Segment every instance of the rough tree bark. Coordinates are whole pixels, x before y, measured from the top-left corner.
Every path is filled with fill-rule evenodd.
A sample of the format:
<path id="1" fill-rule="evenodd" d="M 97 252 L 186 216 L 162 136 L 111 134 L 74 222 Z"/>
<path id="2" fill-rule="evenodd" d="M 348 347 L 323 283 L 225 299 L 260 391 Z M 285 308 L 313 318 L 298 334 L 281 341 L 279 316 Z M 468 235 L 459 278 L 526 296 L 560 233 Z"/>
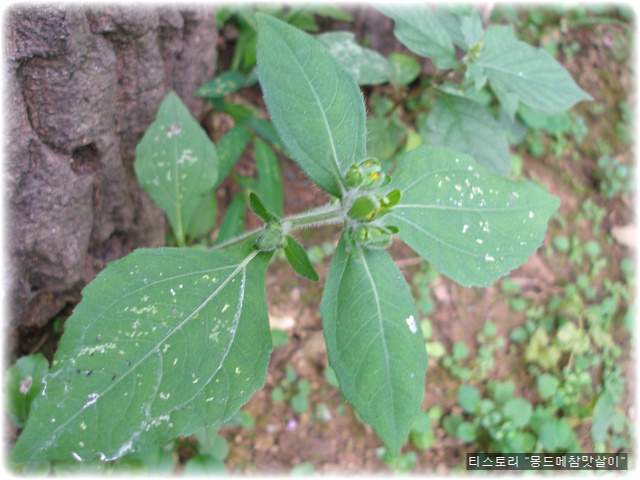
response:
<path id="1" fill-rule="evenodd" d="M 217 33 L 214 10 L 204 5 L 133 8 L 124 6 L 72 6 L 62 5 L 15 6 L 5 14 L 5 149 L 4 153 L 6 246 L 9 253 L 5 280 L 8 293 L 8 334 L 13 336 L 18 326 L 41 326 L 60 312 L 67 303 L 79 301 L 81 290 L 106 264 L 141 246 L 160 246 L 164 241 L 165 226 L 163 214 L 138 186 L 132 167 L 136 146 L 168 91 L 175 89 L 198 119 L 206 105 L 192 95 L 197 87 L 212 77 L 215 69 Z"/>

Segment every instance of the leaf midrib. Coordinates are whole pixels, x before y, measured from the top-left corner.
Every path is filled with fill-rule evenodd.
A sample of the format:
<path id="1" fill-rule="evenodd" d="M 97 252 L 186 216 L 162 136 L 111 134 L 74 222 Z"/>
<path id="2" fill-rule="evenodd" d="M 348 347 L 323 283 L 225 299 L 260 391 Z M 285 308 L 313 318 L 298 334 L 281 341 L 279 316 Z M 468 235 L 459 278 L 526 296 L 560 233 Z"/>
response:
<path id="1" fill-rule="evenodd" d="M 328 135 L 333 155 L 331 159 L 332 164 L 335 168 L 337 172 L 331 172 L 330 170 L 326 170 L 334 179 L 338 184 L 342 193 L 345 189 L 341 176 L 341 170 L 338 161 L 338 156 L 332 132 L 326 114 L 314 85 L 304 69 L 303 65 L 299 61 L 293 50 L 291 48 L 288 43 L 283 41 L 284 45 L 288 49 L 295 64 L 299 69 L 306 81 L 312 93 L 319 110 L 321 113 L 322 119 Z M 316 161 L 315 164 L 324 169 L 322 164 Z"/>
<path id="2" fill-rule="evenodd" d="M 235 269 L 218 287 L 215 291 L 211 294 L 188 316 L 158 342 L 141 358 L 134 364 L 129 367 L 126 371 L 111 383 L 99 395 L 91 405 L 97 404 L 100 399 L 132 372 L 176 332 L 181 331 L 181 329 L 192 317 L 203 309 L 241 270 L 245 269 L 248 264 L 260 251 L 255 250 L 248 255 L 244 260 L 237 265 Z M 87 408 L 83 406 L 69 417 L 66 421 L 60 424 L 56 429 L 51 432 L 50 437 L 56 437 L 59 431 L 64 428 Z M 195 274 L 191 272 L 176 277 L 166 278 L 140 288 L 135 291 L 139 291 L 154 284 L 188 275 Z M 101 316 L 113 306 L 127 296 L 135 292 L 131 292 L 120 298 L 107 307 Z M 230 349 L 230 346 L 225 353 L 220 363 L 221 366 Z M 242 303 L 239 303 L 239 311 L 242 307 Z M 231 341 L 229 345 L 233 344 L 233 335 Z M 214 269 L 209 271 L 224 269 L 224 268 Z M 203 383 L 203 388 L 207 384 Z M 215 376 L 215 373 L 209 380 Z M 220 369 L 220 365 L 216 372 Z"/>

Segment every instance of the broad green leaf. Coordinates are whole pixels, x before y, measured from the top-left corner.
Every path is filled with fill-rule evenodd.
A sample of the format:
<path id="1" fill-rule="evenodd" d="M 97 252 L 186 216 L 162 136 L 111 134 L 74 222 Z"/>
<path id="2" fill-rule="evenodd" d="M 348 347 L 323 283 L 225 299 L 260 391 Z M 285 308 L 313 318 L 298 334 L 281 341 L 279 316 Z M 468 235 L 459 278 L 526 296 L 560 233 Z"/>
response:
<path id="1" fill-rule="evenodd" d="M 13 366 L 7 371 L 4 385 L 6 394 L 4 399 L 6 411 L 8 412 L 11 423 L 17 427 L 22 428 L 29 416 L 31 404 L 34 399 L 39 392 L 42 379 L 49 370 L 49 364 L 45 357 L 40 354 L 35 354 L 19 358 Z"/>
<path id="2" fill-rule="evenodd" d="M 214 242 L 214 245 L 219 245 L 240 235 L 244 229 L 246 210 L 247 205 L 244 195 L 241 193 L 237 193 L 227 208 L 227 210 L 219 228 L 218 233 Z"/>
<path id="3" fill-rule="evenodd" d="M 533 47 L 515 38 L 512 27 L 502 26 L 493 26 L 485 32 L 483 49 L 473 63 L 486 74 L 492 88 L 509 114 L 514 115 L 519 101 L 535 109 L 551 114 L 560 113 L 582 100 L 592 100 L 592 98 L 577 86 L 567 71 L 545 50 Z"/>
<path id="4" fill-rule="evenodd" d="M 264 285 L 270 255 L 258 252 L 248 242 L 235 247 L 214 251 L 165 248 L 137 250 L 120 260 L 111 263 L 83 291 L 83 300 L 68 320 L 50 372 L 42 381 L 41 394 L 34 400 L 29 420 L 12 453 L 15 462 L 61 459 L 108 460 L 166 443 L 179 435 L 190 435 L 206 424 L 228 420 L 247 401 L 252 393 L 263 386 L 272 345 L 267 315 Z"/>
<path id="5" fill-rule="evenodd" d="M 364 249 L 351 246 L 343 233 L 332 261 L 320 308 L 329 361 L 336 374 L 343 396 L 356 410 L 363 421 L 371 425 L 393 455 L 398 453 L 409 433 L 422 402 L 427 361 L 422 333 L 418 327 L 418 315 L 408 286 L 390 256 L 383 250 Z"/>
<path id="6" fill-rule="evenodd" d="M 255 138 L 254 142 L 256 167 L 258 174 L 258 185 L 259 195 L 268 210 L 272 212 L 279 217 L 283 217 L 283 191 L 280 167 L 275 153 L 267 143 Z"/>
<path id="7" fill-rule="evenodd" d="M 405 5 L 397 4 L 376 5 L 383 14 L 393 19 L 395 23 L 394 33 L 395 37 L 414 53 L 431 58 L 436 68 L 441 69 L 454 68 L 458 65 L 453 44 L 448 32 L 428 6 L 420 4 Z"/>
<path id="8" fill-rule="evenodd" d="M 141 185 L 153 200 L 166 212 L 179 246 L 184 245 L 185 232 L 205 196 L 211 193 L 217 181 L 218 163 L 215 147 L 206 133 L 194 118 L 175 92 L 170 92 L 161 105 L 155 120 L 147 130 L 137 147 L 134 168 Z"/>
<path id="9" fill-rule="evenodd" d="M 388 189 L 399 189 L 403 196 L 392 213 L 384 217 L 386 223 L 398 227 L 400 238 L 442 273 L 464 286 L 489 286 L 498 278 L 527 261 L 528 257 L 540 246 L 546 231 L 548 219 L 559 207 L 559 200 L 532 183 L 513 181 L 491 173 L 476 164 L 469 156 L 457 154 L 449 149 L 429 146 L 421 146 L 405 154 L 394 173 Z"/>
<path id="10" fill-rule="evenodd" d="M 321 34 L 315 37 L 326 46 L 329 51 L 340 63 L 355 78 L 359 85 L 374 85 L 389 82 L 390 72 L 389 62 L 380 54 L 374 50 L 363 47 L 356 42 L 354 33 L 343 31 L 335 31 Z"/>
<path id="11" fill-rule="evenodd" d="M 263 14 L 256 14 L 259 34 L 258 53 L 259 78 L 271 119 L 292 157 L 318 186 L 334 196 L 341 196 L 345 189 L 343 177 L 350 166 L 366 159 L 366 129 L 364 103 L 361 93 L 354 79 L 327 50 L 320 42 L 301 31 L 281 21 Z"/>
<path id="12" fill-rule="evenodd" d="M 286 236 L 287 244 L 284 250 L 286 257 L 293 269 L 299 274 L 313 281 L 318 281 L 319 278 L 307 256 L 307 255 L 302 246 L 291 236 Z"/>
<path id="13" fill-rule="evenodd" d="M 447 147 L 459 153 L 471 155 L 478 164 L 499 175 L 506 176 L 510 169 L 510 154 L 508 142 L 504 131 L 491 114 L 477 102 L 463 97 L 451 95 L 441 95 L 432 108 L 427 118 L 424 133 L 426 142 L 436 146 Z"/>
<path id="14" fill-rule="evenodd" d="M 249 141 L 250 135 L 249 131 L 243 125 L 236 125 L 223 136 L 218 142 L 216 148 L 218 156 L 219 165 L 218 170 L 218 176 L 215 187 L 219 186 L 229 174 L 240 156 L 244 151 Z"/>

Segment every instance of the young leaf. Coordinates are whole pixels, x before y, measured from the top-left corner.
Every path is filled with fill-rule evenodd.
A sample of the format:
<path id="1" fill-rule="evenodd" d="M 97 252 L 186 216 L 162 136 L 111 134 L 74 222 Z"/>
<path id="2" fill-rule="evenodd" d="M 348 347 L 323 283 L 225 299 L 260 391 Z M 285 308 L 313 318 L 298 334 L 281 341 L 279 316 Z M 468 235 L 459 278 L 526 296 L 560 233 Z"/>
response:
<path id="1" fill-rule="evenodd" d="M 334 57 L 340 62 L 343 67 L 353 75 L 359 85 L 374 85 L 388 82 L 390 77 L 390 69 L 389 62 L 384 57 L 374 50 L 363 47 L 356 42 L 354 33 L 343 31 L 336 31 L 320 34 L 315 37 L 323 43 Z"/>
<path id="2" fill-rule="evenodd" d="M 267 223 L 275 220 L 276 221 L 279 219 L 265 208 L 259 198 L 255 193 L 251 192 L 249 195 L 249 200 L 250 206 L 254 213 L 260 217 L 263 221 Z"/>
<path id="3" fill-rule="evenodd" d="M 262 14 L 256 14 L 259 34 L 257 52 L 259 71 L 259 80 L 264 93 L 264 99 L 274 124 L 292 157 L 318 186 L 334 196 L 341 196 L 344 189 L 343 177 L 350 166 L 364 159 L 366 155 L 366 128 L 364 102 L 356 81 L 327 50 L 320 42 L 294 27 L 272 17 Z"/>
<path id="4" fill-rule="evenodd" d="M 421 71 L 421 67 L 417 60 L 411 56 L 399 53 L 392 53 L 388 58 L 390 73 L 390 79 L 398 85 L 403 86 L 407 85 L 416 79 L 419 75 Z"/>
<path id="5" fill-rule="evenodd" d="M 276 155 L 269 145 L 262 140 L 256 139 L 254 142 L 256 167 L 258 174 L 258 188 L 261 199 L 269 210 L 279 217 L 283 217 L 283 192 L 280 168 Z"/>
<path id="6" fill-rule="evenodd" d="M 170 92 L 161 105 L 155 120 L 147 130 L 137 148 L 134 168 L 141 185 L 153 200 L 166 212 L 179 246 L 184 245 L 185 232 L 204 197 L 212 192 L 217 181 L 218 163 L 215 147 L 206 133 L 194 118 L 175 92 Z"/>
<path id="7" fill-rule="evenodd" d="M 208 82 L 202 85 L 196 90 L 195 95 L 200 97 L 209 98 L 220 98 L 229 93 L 234 92 L 245 86 L 246 82 L 245 76 L 240 72 L 236 70 L 232 70 L 223 73 L 217 76 Z"/>
<path id="8" fill-rule="evenodd" d="M 299 274 L 313 281 L 318 281 L 319 278 L 302 246 L 291 236 L 286 237 L 287 244 L 284 249 L 285 255 L 293 269 Z"/>
<path id="9" fill-rule="evenodd" d="M 495 280 L 525 262 L 540 245 L 545 235 L 548 219 L 559 206 L 559 200 L 532 183 L 512 181 L 489 172 L 475 163 L 472 158 L 441 147 L 421 146 L 405 154 L 394 173 L 388 188 L 402 191 L 402 198 L 392 213 L 384 217 L 385 221 L 399 228 L 398 236 L 441 272 L 464 286 L 489 286 Z"/>
<path id="10" fill-rule="evenodd" d="M 426 134 L 429 143 L 435 146 L 447 147 L 457 152 L 471 155 L 478 164 L 499 175 L 506 176 L 510 170 L 510 155 L 508 142 L 505 133 L 493 116 L 477 102 L 469 99 L 453 95 L 441 95 L 432 108 L 427 118 L 426 125 Z"/>
<path id="11" fill-rule="evenodd" d="M 108 460 L 157 445 L 163 445 L 179 435 L 190 435 L 206 424 L 227 420 L 248 400 L 253 391 L 263 386 L 270 353 L 272 349 L 264 290 L 264 283 L 270 255 L 258 252 L 247 242 L 236 247 L 218 251 L 205 251 L 165 248 L 137 250 L 120 260 L 111 263 L 83 290 L 83 299 L 65 325 L 65 332 L 49 373 L 42 382 L 40 395 L 34 400 L 29 420 L 12 453 L 15 462 L 61 459 L 91 460 L 96 459 Z"/>
<path id="12" fill-rule="evenodd" d="M 502 26 L 493 26 L 485 32 L 484 45 L 480 53 L 472 63 L 486 74 L 492 88 L 509 114 L 513 117 L 517 108 L 518 101 L 538 110 L 551 114 L 560 113 L 582 100 L 592 100 L 592 98 L 577 86 L 567 71 L 545 50 L 533 47 L 515 38 L 512 27 Z"/>
<path id="13" fill-rule="evenodd" d="M 428 6 L 419 4 L 409 5 L 388 4 L 383 6 L 378 4 L 377 8 L 385 15 L 393 19 L 395 23 L 394 36 L 414 53 L 431 58 L 438 69 L 454 68 L 458 65 L 453 44 L 449 34 L 432 11 Z"/>
<path id="14" fill-rule="evenodd" d="M 45 357 L 40 354 L 36 354 L 22 357 L 9 369 L 6 375 L 5 382 L 6 395 L 5 398 L 5 406 L 8 413 L 10 421 L 18 428 L 22 428 L 29 416 L 31 404 L 34 399 L 39 392 L 42 379 L 49 369 L 49 364 Z"/>
<path id="15" fill-rule="evenodd" d="M 350 246 L 344 233 L 339 243 L 332 261 L 320 308 L 330 364 L 337 376 L 343 396 L 353 406 L 364 421 L 371 425 L 393 455 L 397 454 L 407 437 L 422 402 L 427 361 L 422 334 L 417 324 L 418 315 L 408 286 L 390 256 L 384 251 Z"/>

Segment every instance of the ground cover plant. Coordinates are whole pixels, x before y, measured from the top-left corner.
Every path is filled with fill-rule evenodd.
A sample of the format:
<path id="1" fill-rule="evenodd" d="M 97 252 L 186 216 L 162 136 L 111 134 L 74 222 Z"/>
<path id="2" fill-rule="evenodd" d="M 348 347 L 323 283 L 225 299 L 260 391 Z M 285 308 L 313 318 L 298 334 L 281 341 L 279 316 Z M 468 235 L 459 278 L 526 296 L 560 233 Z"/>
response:
<path id="1" fill-rule="evenodd" d="M 140 455 L 151 455 L 150 464 L 169 465 L 172 439 L 197 433 L 198 452 L 189 463 L 194 470 L 219 463 L 228 455 L 215 433 L 223 422 L 243 422 L 236 412 L 264 382 L 272 346 L 264 288 L 268 265 L 274 257 L 286 260 L 298 274 L 314 282 L 319 276 L 314 268 L 330 251 L 311 262 L 296 237 L 313 240 L 310 227 L 341 228 L 322 294 L 320 309 L 330 365 L 343 397 L 386 443 L 377 456 L 395 469 L 411 469 L 416 456 L 397 457 L 408 436 L 417 448 L 428 448 L 432 425 L 443 420 L 445 430 L 469 443 L 487 437 L 527 443 L 540 432 L 532 414 L 518 417 L 529 402 L 507 393 L 509 386 L 489 389 L 485 400 L 475 387 L 459 388 L 457 398 L 467 418 L 421 411 L 427 355 L 445 360 L 447 351 L 428 339 L 428 323 L 421 319 L 433 309 L 428 293 L 414 302 L 410 287 L 386 250 L 398 236 L 436 269 L 462 286 L 487 286 L 525 261 L 541 244 L 558 201 L 534 183 L 507 178 L 511 165 L 505 132 L 479 95 L 488 96 L 513 123 L 520 104 L 539 108 L 552 115 L 587 97 L 552 57 L 517 40 L 509 28 L 484 29 L 476 12 L 423 11 L 413 17 L 400 9 L 381 10 L 396 22 L 396 36 L 418 55 L 430 57 L 438 69 L 451 69 L 454 82 L 439 86 L 421 99 L 418 132 L 409 132 L 396 111 L 412 108 L 412 99 L 398 96 L 403 105 L 378 98 L 376 116 L 367 120 L 359 86 L 371 82 L 341 67 L 356 64 L 330 52 L 334 40 L 325 33 L 320 42 L 269 15 L 256 14 L 258 77 L 275 130 L 277 137 L 244 131 L 241 140 L 211 143 L 175 94 L 169 95 L 139 147 L 136 174 L 151 197 L 166 210 L 176 248 L 140 250 L 109 266 L 84 292 L 84 299 L 66 325 L 65 333 L 37 400 L 21 414 L 26 427 L 13 453 L 15 461 L 140 459 Z M 279 195 L 282 182 L 274 156 L 279 144 L 330 198 L 326 205 L 285 217 Z M 232 203 L 212 247 L 205 243 L 184 247 L 210 230 L 216 209 L 214 193 L 246 146 L 249 136 L 254 144 L 258 180 L 235 176 L 242 191 Z M 310 388 L 288 370 L 279 390 L 270 391 L 274 401 L 291 400 L 294 412 L 305 414 Z M 397 88 L 408 82 L 397 73 L 407 58 L 381 59 L 379 81 Z M 602 439 L 621 391 L 611 381 L 597 411 L 606 411 L 595 438 Z M 412 149 L 373 143 L 366 131 L 387 128 L 415 143 Z M 415 18 L 440 26 L 449 18 L 457 28 L 440 28 L 441 37 L 424 39 L 414 47 Z M 510 50 L 528 59 L 506 79 L 495 72 L 505 70 L 503 46 L 512 42 Z M 500 344 L 478 351 L 479 372 L 487 375 Z M 129 413 L 114 426 L 112 398 L 126 398 Z M 535 72 L 551 72 L 552 80 L 534 82 L 543 93 L 520 83 Z M 262 225 L 242 233 L 247 203 Z M 544 399 L 555 396 L 551 376 L 539 389 Z M 555 410 L 543 418 L 566 430 L 566 421 L 555 420 Z M 110 321 L 108 329 L 90 319 L 104 314 Z M 488 322 L 480 342 L 496 337 Z M 448 367 L 464 378 L 464 368 L 450 361 Z M 453 44 L 467 52 L 460 62 L 454 55 Z M 467 358 L 460 343 L 451 358 Z M 572 352 L 573 340 L 566 340 L 559 351 Z M 210 418 L 211 426 L 202 431 L 202 418 Z M 537 329 L 520 333 L 521 342 Z M 473 141 L 497 137 L 505 142 Z M 522 310 L 516 296 L 509 305 Z M 570 436 L 560 447 L 573 446 Z M 42 371 L 42 358 L 34 368 Z"/>

